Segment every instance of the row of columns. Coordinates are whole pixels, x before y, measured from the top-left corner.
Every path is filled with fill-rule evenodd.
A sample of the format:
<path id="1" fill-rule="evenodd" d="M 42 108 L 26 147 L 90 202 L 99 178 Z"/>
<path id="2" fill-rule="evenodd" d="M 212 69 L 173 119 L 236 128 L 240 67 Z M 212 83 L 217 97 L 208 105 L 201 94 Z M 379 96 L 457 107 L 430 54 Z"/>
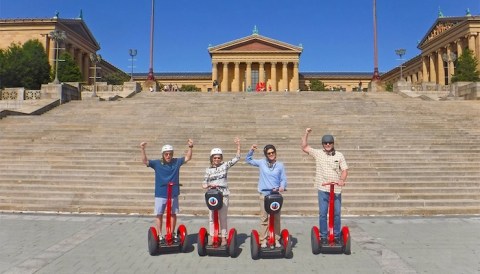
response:
<path id="1" fill-rule="evenodd" d="M 277 62 L 243 62 L 236 61 L 232 62 L 212 62 L 212 81 L 217 80 L 220 86 L 220 91 L 242 91 L 242 83 L 244 83 L 246 88 L 250 87 L 253 91 L 256 88 L 252 86 L 252 64 L 258 64 L 258 81 L 268 84 L 271 86 L 272 91 L 285 90 L 297 90 L 299 87 L 299 80 L 298 73 L 299 75 L 298 62 L 293 62 L 293 69 L 290 74 L 291 76 L 289 79 L 289 72 L 288 65 L 292 62 L 278 62 L 282 64 L 281 69 L 281 78 L 277 80 Z M 266 70 L 265 67 L 266 64 L 270 64 L 270 79 L 265 79 Z M 233 63 L 234 67 L 233 74 L 233 78 L 229 77 L 229 63 Z M 220 78 L 218 67 L 220 63 L 222 66 L 222 73 Z M 241 71 L 244 71 L 246 75 L 246 79 L 241 79 Z M 241 65 L 245 64 L 245 69 L 241 70 Z"/>
<path id="2" fill-rule="evenodd" d="M 430 82 L 434 82 L 443 85 L 451 83 L 451 77 L 454 73 L 455 67 L 454 60 L 451 59 L 451 53 L 455 53 L 457 60 L 462 54 L 465 48 L 471 49 L 478 60 L 480 49 L 479 37 L 478 33 L 472 33 L 463 39 L 459 39 L 422 57 L 422 71 L 423 81 Z M 444 53 L 449 58 L 445 61 L 443 57 Z M 446 77 L 448 81 L 445 81 Z"/>

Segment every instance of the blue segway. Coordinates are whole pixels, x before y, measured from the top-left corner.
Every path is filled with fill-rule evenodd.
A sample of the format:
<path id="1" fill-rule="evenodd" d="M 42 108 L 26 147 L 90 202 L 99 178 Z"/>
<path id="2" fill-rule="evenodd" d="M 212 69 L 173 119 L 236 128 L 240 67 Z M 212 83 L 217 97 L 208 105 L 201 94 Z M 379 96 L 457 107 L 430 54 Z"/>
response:
<path id="1" fill-rule="evenodd" d="M 261 247 L 259 234 L 257 230 L 252 230 L 250 237 L 251 256 L 255 261 L 261 257 L 280 257 L 291 258 L 293 257 L 292 246 L 292 238 L 287 229 L 283 229 L 281 232 L 280 247 L 276 247 L 275 242 L 275 215 L 280 212 L 283 202 L 283 196 L 275 189 L 269 195 L 265 196 L 264 205 L 265 210 L 269 215 L 267 242 L 267 247 Z"/>
<path id="2" fill-rule="evenodd" d="M 236 229 L 232 228 L 229 231 L 226 245 L 221 246 L 221 238 L 219 234 L 219 211 L 223 206 L 223 195 L 221 191 L 217 188 L 210 188 L 205 194 L 205 200 L 208 208 L 213 211 L 213 215 L 214 229 L 212 237 L 212 243 L 208 243 L 208 233 L 206 227 L 201 227 L 198 234 L 197 249 L 199 256 L 211 255 L 222 256 L 227 256 L 236 257 L 237 253 L 237 233 Z"/>

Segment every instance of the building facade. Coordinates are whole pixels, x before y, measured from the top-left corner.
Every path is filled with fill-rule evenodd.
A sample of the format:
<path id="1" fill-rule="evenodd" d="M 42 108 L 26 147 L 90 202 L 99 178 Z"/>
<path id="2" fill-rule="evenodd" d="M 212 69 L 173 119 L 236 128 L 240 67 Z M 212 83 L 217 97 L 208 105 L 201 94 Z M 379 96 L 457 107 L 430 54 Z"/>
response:
<path id="1" fill-rule="evenodd" d="M 56 57 L 64 52 L 69 53 L 79 67 L 82 74 L 84 83 L 92 83 L 94 70 L 92 68 L 94 65 L 91 59 L 91 55 L 96 53 L 100 48 L 99 44 L 81 17 L 72 19 L 59 18 L 57 14 L 54 18 L 31 19 L 0 19 L 0 32 L 2 39 L 0 39 L 0 48 L 4 49 L 9 47 L 12 43 L 23 44 L 29 40 L 38 40 L 44 46 L 52 71 L 55 67 L 55 60 L 59 57 Z M 98 69 L 97 77 L 115 72 L 121 71 L 103 59 L 96 65 L 102 69 Z M 59 40 L 58 46 L 52 36 L 53 32 L 64 32 L 64 39 Z M 59 50 L 57 52 L 57 45 Z"/>

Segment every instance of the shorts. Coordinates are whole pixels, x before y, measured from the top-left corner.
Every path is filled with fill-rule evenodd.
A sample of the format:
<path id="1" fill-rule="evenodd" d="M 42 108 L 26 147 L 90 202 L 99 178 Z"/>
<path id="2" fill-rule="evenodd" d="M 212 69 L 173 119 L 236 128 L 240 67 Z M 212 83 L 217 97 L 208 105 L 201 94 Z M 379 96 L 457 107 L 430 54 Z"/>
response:
<path id="1" fill-rule="evenodd" d="M 156 215 L 160 215 L 164 214 L 166 207 L 167 198 L 157 197 L 155 197 L 154 214 Z M 179 209 L 178 196 L 173 198 L 172 199 L 172 203 L 171 214 L 175 214 L 179 213 Z"/>

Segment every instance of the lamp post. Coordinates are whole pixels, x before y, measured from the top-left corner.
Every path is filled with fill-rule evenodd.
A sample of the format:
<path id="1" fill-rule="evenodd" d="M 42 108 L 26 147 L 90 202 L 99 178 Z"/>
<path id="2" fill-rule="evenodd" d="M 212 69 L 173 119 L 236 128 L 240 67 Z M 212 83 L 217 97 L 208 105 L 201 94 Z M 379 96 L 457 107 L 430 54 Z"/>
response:
<path id="1" fill-rule="evenodd" d="M 400 63 L 401 61 L 400 68 L 400 80 L 403 81 L 403 58 L 402 58 L 405 54 L 406 53 L 406 49 L 401 48 L 396 50 L 395 49 L 395 53 L 399 56 Z"/>
<path id="2" fill-rule="evenodd" d="M 50 31 L 50 36 L 55 42 L 55 56 L 56 54 L 54 61 L 55 59 L 55 78 L 53 82 L 55 84 L 59 84 L 60 82 L 58 78 L 58 62 L 60 61 L 59 58 L 59 42 L 66 39 L 66 36 L 65 31 L 55 30 L 51 32 Z"/>
<path id="3" fill-rule="evenodd" d="M 96 90 L 97 69 L 97 65 L 102 59 L 101 55 L 95 53 L 91 53 L 90 55 L 90 59 L 94 65 L 93 69 L 94 71 L 94 76 L 89 78 L 93 78 L 93 90 L 92 97 L 97 97 Z"/>
<path id="4" fill-rule="evenodd" d="M 137 54 L 137 50 L 135 49 L 129 49 L 129 54 L 131 57 L 131 77 L 130 81 L 133 81 L 133 76 L 134 62 L 134 58 Z"/>
<path id="5" fill-rule="evenodd" d="M 150 39 L 150 64 L 147 80 L 151 80 L 151 81 L 155 80 L 153 69 L 153 61 L 154 41 L 154 20 L 155 12 L 154 14 L 155 6 L 155 0 L 152 0 L 151 3 L 151 20 Z"/>

